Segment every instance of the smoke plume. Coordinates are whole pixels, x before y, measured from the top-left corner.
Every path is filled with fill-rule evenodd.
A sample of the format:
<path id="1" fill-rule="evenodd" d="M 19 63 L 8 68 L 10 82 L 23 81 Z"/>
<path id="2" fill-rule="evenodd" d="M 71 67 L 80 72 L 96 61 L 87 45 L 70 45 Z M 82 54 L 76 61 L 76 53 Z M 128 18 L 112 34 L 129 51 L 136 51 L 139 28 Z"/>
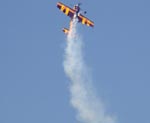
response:
<path id="1" fill-rule="evenodd" d="M 78 33 L 77 32 L 77 20 L 73 19 L 73 21 L 71 25 L 71 28 L 68 35 L 67 36 L 67 45 L 65 51 L 64 67 L 66 75 L 67 75 L 71 82 L 69 87 L 71 95 L 71 99 L 70 101 L 73 107 L 76 109 L 77 113 L 77 118 L 80 122 L 85 123 L 115 123 L 115 119 L 112 116 L 108 115 L 106 111 L 102 101 L 96 97 L 96 95 L 92 86 L 92 82 L 90 73 L 88 71 L 87 67 L 84 62 L 82 50 L 83 43 Z"/>

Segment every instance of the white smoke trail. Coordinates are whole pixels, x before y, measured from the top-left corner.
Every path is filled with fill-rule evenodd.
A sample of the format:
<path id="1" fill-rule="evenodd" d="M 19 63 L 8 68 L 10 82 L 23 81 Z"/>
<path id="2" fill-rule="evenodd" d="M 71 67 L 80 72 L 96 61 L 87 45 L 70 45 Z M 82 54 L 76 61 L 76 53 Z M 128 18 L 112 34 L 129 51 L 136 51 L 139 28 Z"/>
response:
<path id="1" fill-rule="evenodd" d="M 69 33 L 67 37 L 67 46 L 65 50 L 65 55 L 64 66 L 65 72 L 69 78 L 71 82 L 70 86 L 71 98 L 71 103 L 73 107 L 77 110 L 77 116 L 78 120 L 84 123 L 114 123 L 115 121 L 115 119 L 107 114 L 105 110 L 105 108 L 101 100 L 97 98 L 93 91 L 91 84 L 91 79 L 90 75 L 87 71 L 87 68 L 85 64 L 83 59 L 82 48 L 82 43 L 83 43 L 76 31 L 76 27 L 77 21 L 74 19 L 71 25 L 72 25 Z"/>

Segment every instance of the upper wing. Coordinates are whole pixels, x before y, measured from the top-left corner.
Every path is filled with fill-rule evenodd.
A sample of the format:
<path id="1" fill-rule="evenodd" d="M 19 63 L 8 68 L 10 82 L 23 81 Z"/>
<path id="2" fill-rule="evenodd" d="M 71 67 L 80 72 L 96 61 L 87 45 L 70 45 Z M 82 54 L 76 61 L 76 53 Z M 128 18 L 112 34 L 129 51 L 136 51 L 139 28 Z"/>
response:
<path id="1" fill-rule="evenodd" d="M 93 22 L 87 18 L 85 17 L 81 14 L 78 16 L 79 22 L 82 22 L 80 23 L 84 24 L 88 26 L 94 27 L 94 22 Z"/>
<path id="2" fill-rule="evenodd" d="M 75 11 L 69 7 L 60 2 L 58 2 L 57 5 L 58 8 L 64 13 L 71 18 L 73 18 L 73 17 L 75 13 Z"/>

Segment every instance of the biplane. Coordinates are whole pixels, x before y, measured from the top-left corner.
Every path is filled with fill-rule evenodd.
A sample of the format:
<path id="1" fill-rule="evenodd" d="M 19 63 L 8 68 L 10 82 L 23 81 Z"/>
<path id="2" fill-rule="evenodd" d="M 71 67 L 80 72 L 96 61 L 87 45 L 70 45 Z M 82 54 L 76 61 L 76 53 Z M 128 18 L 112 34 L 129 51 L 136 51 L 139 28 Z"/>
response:
<path id="1" fill-rule="evenodd" d="M 59 3 L 58 1 L 57 6 L 63 13 L 71 18 L 70 23 L 70 27 L 69 28 L 72 26 L 72 22 L 73 18 L 77 18 L 79 20 L 77 21 L 88 26 L 93 27 L 94 27 L 94 22 L 93 22 L 81 14 L 80 9 L 81 11 L 80 6 L 81 4 L 80 3 L 76 5 L 72 8 L 69 7 L 60 2 Z M 62 31 L 66 34 L 68 34 L 69 33 L 69 29 L 66 28 L 63 28 Z M 86 14 L 86 12 L 83 13 Z"/>

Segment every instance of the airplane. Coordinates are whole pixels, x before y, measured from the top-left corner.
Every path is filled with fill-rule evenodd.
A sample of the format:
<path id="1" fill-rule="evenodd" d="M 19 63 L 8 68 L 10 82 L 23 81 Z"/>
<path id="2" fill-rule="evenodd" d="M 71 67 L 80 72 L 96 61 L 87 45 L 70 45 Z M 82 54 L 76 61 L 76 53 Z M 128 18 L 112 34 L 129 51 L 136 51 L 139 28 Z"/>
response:
<path id="1" fill-rule="evenodd" d="M 80 3 L 79 3 L 72 8 L 71 8 L 64 4 L 60 2 L 58 2 L 57 5 L 58 8 L 65 14 L 71 18 L 70 23 L 70 27 L 68 28 L 71 28 L 72 24 L 72 22 L 73 18 L 77 18 L 79 23 L 81 23 L 91 27 L 94 27 L 94 22 L 93 22 L 84 16 L 82 15 L 80 11 L 81 11 L 80 5 L 82 4 Z M 68 34 L 70 29 L 64 28 L 61 30 L 66 34 Z M 83 13 L 86 14 L 86 11 Z"/>

